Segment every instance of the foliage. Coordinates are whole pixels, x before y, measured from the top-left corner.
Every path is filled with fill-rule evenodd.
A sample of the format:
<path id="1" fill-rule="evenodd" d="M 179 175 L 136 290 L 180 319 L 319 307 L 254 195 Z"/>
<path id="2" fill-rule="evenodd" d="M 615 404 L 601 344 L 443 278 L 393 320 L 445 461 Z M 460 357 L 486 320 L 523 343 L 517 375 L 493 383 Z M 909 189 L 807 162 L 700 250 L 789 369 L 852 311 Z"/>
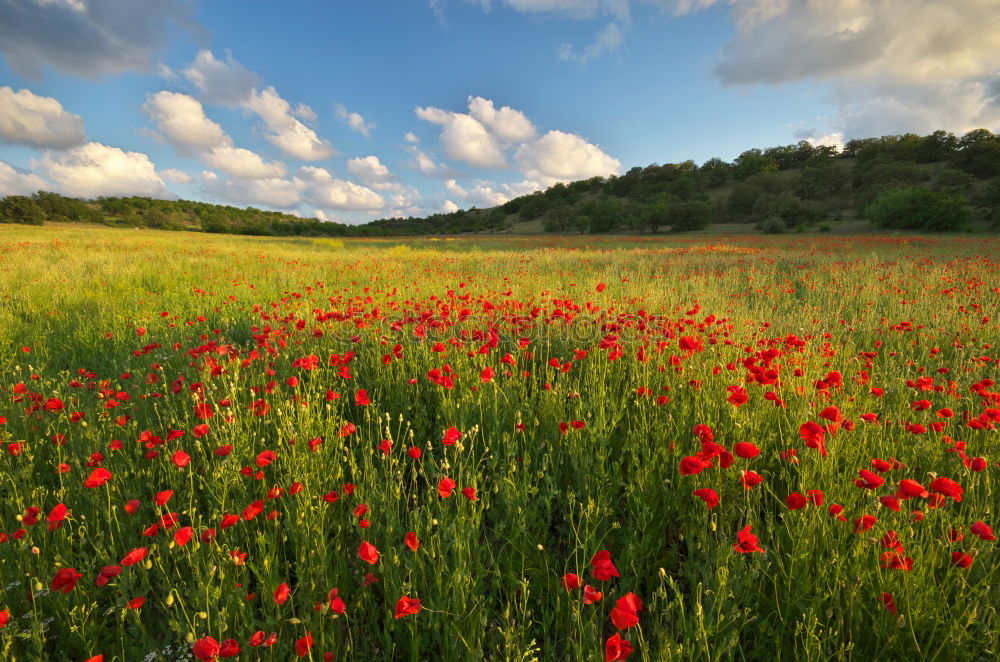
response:
<path id="1" fill-rule="evenodd" d="M 955 194 L 933 191 L 921 188 L 902 188 L 887 191 L 865 208 L 865 216 L 875 224 L 886 228 L 937 231 L 955 231 L 963 229 L 967 226 L 970 215 L 969 210 L 963 198 Z"/>

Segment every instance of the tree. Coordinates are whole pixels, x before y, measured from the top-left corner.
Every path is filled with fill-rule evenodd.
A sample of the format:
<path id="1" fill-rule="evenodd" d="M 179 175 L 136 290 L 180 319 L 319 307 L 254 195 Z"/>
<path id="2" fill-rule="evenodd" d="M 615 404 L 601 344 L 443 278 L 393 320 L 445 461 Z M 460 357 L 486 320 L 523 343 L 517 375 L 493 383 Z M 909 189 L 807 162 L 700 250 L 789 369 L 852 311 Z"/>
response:
<path id="1" fill-rule="evenodd" d="M 924 188 L 902 188 L 889 191 L 881 195 L 865 208 L 864 216 L 878 226 L 895 229 L 917 229 L 933 231 L 955 231 L 963 229 L 967 226 L 970 214 L 964 199 L 960 196 L 948 193 L 932 191 Z"/>
<path id="2" fill-rule="evenodd" d="M 958 150 L 952 161 L 953 166 L 971 174 L 980 179 L 986 179 L 1000 175 L 1000 137 L 985 129 L 976 129 L 965 134 L 958 142 Z"/>
<path id="3" fill-rule="evenodd" d="M 765 172 L 772 172 L 778 170 L 778 165 L 776 161 L 773 157 L 764 155 L 760 149 L 755 148 L 742 152 L 735 160 L 733 166 L 733 174 L 737 180 L 743 181 L 752 176 Z"/>
<path id="4" fill-rule="evenodd" d="M 725 184 L 729 179 L 731 168 L 730 164 L 719 158 L 712 158 L 705 162 L 698 171 L 699 176 L 705 187 L 712 188 L 716 188 Z"/>
<path id="5" fill-rule="evenodd" d="M 672 232 L 680 232 L 706 229 L 711 221 L 712 211 L 711 207 L 707 202 L 693 201 L 686 201 L 674 204 L 668 207 L 667 216 L 667 223 L 670 227 Z"/>
<path id="6" fill-rule="evenodd" d="M 952 133 L 939 130 L 929 135 L 922 138 L 916 152 L 916 162 L 923 163 L 946 161 L 953 157 L 958 149 L 958 140 Z"/>
<path id="7" fill-rule="evenodd" d="M 46 217 L 44 211 L 31 197 L 20 195 L 12 195 L 0 200 L 0 223 L 14 223 L 34 225 L 41 225 Z"/>

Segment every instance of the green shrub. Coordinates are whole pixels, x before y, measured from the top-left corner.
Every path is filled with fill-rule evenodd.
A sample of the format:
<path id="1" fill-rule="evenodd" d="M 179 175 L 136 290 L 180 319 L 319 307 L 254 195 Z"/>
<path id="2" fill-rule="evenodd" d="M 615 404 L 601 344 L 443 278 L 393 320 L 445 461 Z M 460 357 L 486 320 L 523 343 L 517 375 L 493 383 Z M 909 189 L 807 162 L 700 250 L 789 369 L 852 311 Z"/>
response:
<path id="1" fill-rule="evenodd" d="M 956 231 L 965 228 L 968 224 L 970 213 L 963 197 L 954 194 L 921 188 L 901 188 L 884 192 L 865 208 L 864 215 L 867 219 L 882 227 L 897 229 L 913 229 L 933 231 Z"/>

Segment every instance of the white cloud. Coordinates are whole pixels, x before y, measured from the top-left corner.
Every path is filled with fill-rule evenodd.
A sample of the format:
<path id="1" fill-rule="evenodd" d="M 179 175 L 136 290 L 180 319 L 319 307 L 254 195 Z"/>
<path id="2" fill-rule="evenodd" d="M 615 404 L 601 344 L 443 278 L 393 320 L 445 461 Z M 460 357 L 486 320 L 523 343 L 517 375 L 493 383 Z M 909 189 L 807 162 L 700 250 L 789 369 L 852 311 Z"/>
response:
<path id="1" fill-rule="evenodd" d="M 62 106 L 56 99 L 36 95 L 24 88 L 15 93 L 11 87 L 0 87 L 0 142 L 22 144 L 41 148 L 66 149 L 83 143 L 85 139 L 82 119 L 77 115 L 65 111 Z"/>
<path id="2" fill-rule="evenodd" d="M 118 74 L 130 70 L 146 70 L 150 68 L 150 56 L 164 45 L 170 27 L 179 26 L 201 37 L 202 30 L 190 17 L 191 3 L 181 0 L 158 0 L 151 2 L 124 2 L 120 0 L 8 1 L 0 2 L 0 50 L 15 73 L 23 77 L 40 78 L 46 64 L 62 72 L 90 77 Z"/>
<path id="3" fill-rule="evenodd" d="M 249 150 L 230 146 L 219 146 L 201 154 L 202 159 L 206 164 L 232 176 L 249 179 L 271 179 L 283 177 L 286 171 L 284 164 L 276 161 L 266 162 L 257 154 Z"/>
<path id="4" fill-rule="evenodd" d="M 439 178 L 453 177 L 457 174 L 445 164 L 436 162 L 433 158 L 426 153 L 412 146 L 410 150 L 413 154 L 413 159 L 409 165 L 427 177 Z"/>
<path id="5" fill-rule="evenodd" d="M 259 77 L 235 60 L 231 53 L 227 51 L 225 61 L 217 60 L 210 50 L 203 49 L 198 52 L 191 66 L 183 71 L 184 76 L 201 92 L 201 97 L 208 102 L 234 106 L 247 103 L 259 83 Z"/>
<path id="6" fill-rule="evenodd" d="M 159 132 L 174 145 L 183 151 L 196 150 L 209 150 L 215 147 L 231 145 L 231 141 L 219 124 L 207 118 L 201 103 L 192 97 L 184 94 L 165 91 L 147 95 L 142 109 L 155 124 Z"/>
<path id="7" fill-rule="evenodd" d="M 417 107 L 416 112 L 417 117 L 426 121 L 442 125 L 440 140 L 443 152 L 449 158 L 461 161 L 480 168 L 499 168 L 506 167 L 506 160 L 497 141 L 484 125 L 470 115 L 446 111 L 431 107 Z"/>
<path id="8" fill-rule="evenodd" d="M 374 155 L 371 155 L 363 158 L 352 158 L 347 163 L 347 167 L 350 173 L 368 183 L 381 183 L 391 181 L 392 175 L 387 167 Z"/>
<path id="9" fill-rule="evenodd" d="M 462 186 L 454 179 L 445 180 L 445 189 L 454 196 L 481 208 L 493 207 L 504 203 L 513 198 L 528 194 L 546 188 L 538 182 L 528 180 L 498 185 L 490 181 L 476 181 L 468 188 Z"/>
<path id="10" fill-rule="evenodd" d="M 875 3 L 856 0 L 799 1 L 781 0 L 744 0 L 730 4 L 736 35 L 720 54 L 714 71 L 723 82 L 734 84 L 773 84 L 808 79 L 830 82 L 839 115 L 830 125 L 848 138 L 909 131 L 924 132 L 942 128 L 961 133 L 971 128 L 1000 126 L 1000 101 L 991 89 L 1000 68 L 1000 5 L 994 0 L 883 0 Z M 677 5 L 680 14 L 716 4 L 714 0 L 688 0 Z"/>
<path id="11" fill-rule="evenodd" d="M 844 147 L 844 138 L 842 133 L 833 133 L 817 135 L 815 131 L 798 131 L 795 136 L 800 140 L 805 140 L 814 146 L 830 146 L 840 150 Z"/>
<path id="12" fill-rule="evenodd" d="M 547 185 L 562 181 L 566 182 L 619 173 L 621 168 L 620 162 L 604 152 L 597 146 L 574 134 L 554 130 L 548 132 L 536 141 L 522 145 L 515 154 L 515 160 L 528 179 Z"/>
<path id="13" fill-rule="evenodd" d="M 240 205 L 253 204 L 276 208 L 286 208 L 299 204 L 304 183 L 297 179 L 270 178 L 250 179 L 234 178 L 222 179 L 210 173 L 212 177 L 203 177 L 202 182 L 207 191 L 221 198 Z"/>
<path id="14" fill-rule="evenodd" d="M 304 122 L 313 123 L 317 121 L 318 117 L 314 110 L 309 106 L 303 103 L 299 103 L 292 112 L 294 116 L 300 119 Z"/>
<path id="15" fill-rule="evenodd" d="M 494 106 L 493 101 L 477 96 L 469 96 L 468 101 L 469 114 L 490 130 L 493 135 L 502 140 L 512 142 L 522 142 L 535 138 L 536 130 L 523 112 L 504 106 L 498 110 Z"/>
<path id="16" fill-rule="evenodd" d="M 336 152 L 328 142 L 318 137 L 316 133 L 293 116 L 290 104 L 278 95 L 274 87 L 269 87 L 260 92 L 254 92 L 246 106 L 260 116 L 267 129 L 266 138 L 286 153 L 302 160 L 309 161 L 323 160 L 333 156 Z"/>
<path id="17" fill-rule="evenodd" d="M 367 122 L 360 113 L 348 111 L 344 105 L 340 103 L 335 103 L 335 112 L 338 118 L 346 122 L 352 130 L 361 134 L 366 137 L 370 137 L 370 131 L 376 127 L 375 122 Z"/>
<path id="18" fill-rule="evenodd" d="M 58 192 L 73 196 L 88 198 L 103 196 L 141 195 L 159 197 L 167 194 L 165 184 L 156 171 L 155 166 L 146 154 L 126 151 L 96 142 L 90 142 L 65 152 L 48 152 L 39 160 L 32 160 L 32 167 L 46 175 Z"/>
<path id="19" fill-rule="evenodd" d="M 383 197 L 369 188 L 344 180 L 336 178 L 326 169 L 316 167 L 306 166 L 299 169 L 299 179 L 306 183 L 305 198 L 316 206 L 328 209 L 349 210 L 376 210 L 381 209 L 386 205 Z"/>
<path id="20" fill-rule="evenodd" d="M 188 183 L 192 182 L 192 178 L 186 173 L 177 169 L 171 169 L 173 168 L 160 171 L 158 173 L 161 178 L 165 180 L 177 183 Z"/>
<path id="21" fill-rule="evenodd" d="M 33 173 L 20 171 L 4 161 L 0 161 L 0 196 L 13 195 L 29 195 L 40 190 L 45 190 L 50 188 L 42 178 Z"/>
<path id="22" fill-rule="evenodd" d="M 461 208 L 451 200 L 445 200 L 440 210 L 444 213 L 452 213 L 457 211 Z"/>
<path id="23" fill-rule="evenodd" d="M 415 134 L 411 132 L 407 132 L 404 136 L 407 143 L 412 144 L 419 144 L 420 140 Z"/>
<path id="24" fill-rule="evenodd" d="M 618 49 L 623 42 L 623 32 L 616 22 L 610 22 L 595 35 L 594 41 L 585 48 L 582 53 L 576 54 L 571 43 L 563 43 L 558 50 L 559 59 L 576 61 L 584 64 L 591 59 Z"/>

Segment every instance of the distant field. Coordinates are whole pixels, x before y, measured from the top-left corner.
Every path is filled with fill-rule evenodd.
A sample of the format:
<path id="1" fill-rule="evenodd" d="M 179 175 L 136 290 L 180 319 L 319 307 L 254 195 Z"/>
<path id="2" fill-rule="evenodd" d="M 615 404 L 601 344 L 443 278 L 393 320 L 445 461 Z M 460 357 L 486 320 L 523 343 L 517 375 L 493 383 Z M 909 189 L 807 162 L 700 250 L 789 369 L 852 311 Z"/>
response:
<path id="1" fill-rule="evenodd" d="M 608 660 L 990 660 L 1000 655 L 1000 482 L 1000 238 L 843 235 L 534 236 L 360 240 L 264 238 L 68 227 L 0 228 L 0 562 L 0 653 L 5 660 L 152 660 L 195 659 Z"/>

